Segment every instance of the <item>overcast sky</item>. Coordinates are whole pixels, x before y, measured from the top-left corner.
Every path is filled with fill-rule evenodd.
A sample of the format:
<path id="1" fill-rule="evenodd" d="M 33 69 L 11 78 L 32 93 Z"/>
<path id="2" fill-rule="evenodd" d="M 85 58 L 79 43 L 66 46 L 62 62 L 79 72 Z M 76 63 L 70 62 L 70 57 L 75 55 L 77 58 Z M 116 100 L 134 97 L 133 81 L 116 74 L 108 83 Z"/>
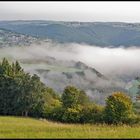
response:
<path id="1" fill-rule="evenodd" d="M 95 21 L 110 21 L 129 22 L 140 22 L 140 2 L 112 2 L 107 1 L 105 2 L 67 2 L 60 1 L 58 2 L 30 2 L 6 2 L 2 1 L 4 2 L 0 2 L 0 20 L 50 20 L 71 21 L 86 21 L 90 22 Z"/>

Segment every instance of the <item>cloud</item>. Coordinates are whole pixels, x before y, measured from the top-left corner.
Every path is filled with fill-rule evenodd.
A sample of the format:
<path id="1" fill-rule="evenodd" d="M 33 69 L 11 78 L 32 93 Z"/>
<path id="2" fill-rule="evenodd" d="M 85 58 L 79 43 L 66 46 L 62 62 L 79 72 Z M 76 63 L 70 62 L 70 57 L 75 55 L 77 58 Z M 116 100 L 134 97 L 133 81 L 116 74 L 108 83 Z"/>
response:
<path id="1" fill-rule="evenodd" d="M 75 21 L 86 21 L 84 22 L 90 21 L 88 22 L 95 21 L 101 21 L 106 22 L 104 21 L 132 22 L 138 22 L 140 21 L 140 17 L 139 15 L 140 11 L 139 6 L 140 8 L 140 3 L 138 2 L 87 2 L 6 2 L 2 1 L 4 2 L 0 2 L 0 19 L 3 20 L 21 20 L 25 19 L 25 20 L 29 19 L 30 20 L 36 20 L 34 19 L 40 20 L 44 19 L 44 20 Z"/>

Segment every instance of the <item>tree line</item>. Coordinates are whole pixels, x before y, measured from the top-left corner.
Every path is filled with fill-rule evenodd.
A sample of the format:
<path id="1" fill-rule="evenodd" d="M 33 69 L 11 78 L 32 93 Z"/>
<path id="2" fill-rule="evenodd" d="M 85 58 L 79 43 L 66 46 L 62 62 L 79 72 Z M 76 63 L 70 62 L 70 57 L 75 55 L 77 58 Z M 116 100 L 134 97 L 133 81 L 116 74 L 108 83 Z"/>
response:
<path id="1" fill-rule="evenodd" d="M 115 123 L 113 124 L 122 123 L 135 123 L 139 122 L 139 117 L 134 113 L 133 108 L 133 104 L 130 98 L 124 93 L 120 92 L 116 92 L 111 95 L 107 97 L 105 106 L 98 105 L 91 101 L 84 91 L 77 88 L 73 86 L 67 86 L 61 95 L 55 92 L 52 88 L 48 87 L 43 83 L 41 82 L 39 77 L 35 74 L 31 75 L 23 70 L 18 61 L 14 62 L 11 65 L 5 57 L 0 64 L 0 115 L 28 116 L 40 118 L 45 118 L 50 120 L 63 122 L 70 123 L 106 123 L 110 124 Z"/>

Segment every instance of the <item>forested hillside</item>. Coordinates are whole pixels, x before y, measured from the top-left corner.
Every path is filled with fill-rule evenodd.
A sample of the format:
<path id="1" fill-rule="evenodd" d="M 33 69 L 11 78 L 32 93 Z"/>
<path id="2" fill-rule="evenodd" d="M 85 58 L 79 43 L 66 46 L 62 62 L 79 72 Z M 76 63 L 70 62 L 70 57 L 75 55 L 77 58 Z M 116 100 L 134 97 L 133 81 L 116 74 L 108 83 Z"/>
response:
<path id="1" fill-rule="evenodd" d="M 140 24 L 138 23 L 133 23 L 113 22 L 70 22 L 54 21 L 50 21 L 33 20 L 29 21 L 1 21 L 0 24 L 0 28 L 2 28 L 10 30 L 15 32 L 33 36 L 34 37 L 44 38 L 48 38 L 58 42 L 65 43 L 82 43 L 104 47 L 106 46 L 115 47 L 123 46 L 125 47 L 136 46 L 140 46 Z"/>

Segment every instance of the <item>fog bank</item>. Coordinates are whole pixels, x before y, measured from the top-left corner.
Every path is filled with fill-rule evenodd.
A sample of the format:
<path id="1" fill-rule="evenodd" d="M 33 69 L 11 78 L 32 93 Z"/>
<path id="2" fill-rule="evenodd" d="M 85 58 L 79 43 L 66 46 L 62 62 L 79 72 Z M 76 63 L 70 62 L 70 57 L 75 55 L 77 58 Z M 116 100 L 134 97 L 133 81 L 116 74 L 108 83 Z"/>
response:
<path id="1" fill-rule="evenodd" d="M 126 49 L 122 47 L 118 48 L 109 48 L 111 47 L 102 48 L 97 46 L 93 46 L 82 44 L 73 44 L 75 43 L 69 44 L 48 43 L 43 43 L 39 45 L 33 45 L 25 47 L 18 47 L 0 48 L 0 58 L 7 57 L 11 59 L 17 60 L 28 59 L 32 59 L 36 60 L 39 59 L 44 59 L 48 56 L 54 57 L 59 60 L 70 60 L 79 61 L 83 62 L 92 67 L 96 69 L 100 72 L 105 75 L 109 75 L 111 74 L 116 75 L 131 74 L 135 73 L 136 75 L 139 73 L 140 69 L 140 48 L 132 47 Z"/>

